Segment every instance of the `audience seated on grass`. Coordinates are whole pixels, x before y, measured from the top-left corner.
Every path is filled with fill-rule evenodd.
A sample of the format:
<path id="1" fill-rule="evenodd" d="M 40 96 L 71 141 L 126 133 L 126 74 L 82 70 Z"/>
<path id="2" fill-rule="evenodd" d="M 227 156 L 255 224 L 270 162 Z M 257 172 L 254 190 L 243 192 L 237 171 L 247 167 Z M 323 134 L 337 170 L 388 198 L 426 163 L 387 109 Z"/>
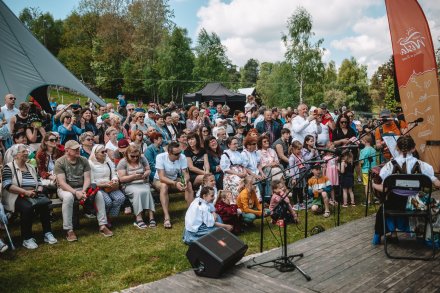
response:
<path id="1" fill-rule="evenodd" d="M 119 163 L 117 167 L 118 176 L 125 194 L 129 198 L 132 205 L 135 218 L 134 226 L 140 229 L 146 229 L 147 227 L 143 218 L 143 212 L 147 209 L 149 218 L 149 227 L 153 228 L 156 227 L 156 222 L 154 218 L 155 207 L 148 179 L 151 171 L 148 162 L 145 157 L 141 155 L 140 149 L 134 145 L 130 145 L 125 152 L 124 157 Z"/>
<path id="2" fill-rule="evenodd" d="M 104 200 L 108 219 L 107 220 L 109 223 L 109 217 L 116 217 L 118 214 L 125 200 L 125 195 L 120 189 L 118 176 L 113 163 L 109 158 L 104 145 L 96 144 L 92 149 L 92 151 L 89 160 L 91 171 L 91 183 L 96 184 L 99 188 L 98 194 L 101 194 Z"/>
<path id="3" fill-rule="evenodd" d="M 231 225 L 233 226 L 232 233 L 237 235 L 241 232 L 242 228 L 241 229 L 242 214 L 241 210 L 238 208 L 237 204 L 233 203 L 233 199 L 232 192 L 225 190 L 220 190 L 217 198 L 215 202 L 215 210 L 222 220 L 223 223 Z"/>
<path id="4" fill-rule="evenodd" d="M 194 198 L 194 194 L 189 176 L 187 161 L 186 157 L 182 154 L 178 142 L 171 142 L 168 146 L 168 152 L 159 154 L 156 158 L 156 172 L 153 183 L 154 188 L 160 192 L 160 199 L 164 214 L 164 228 L 172 228 L 168 207 L 169 205 L 169 191 L 173 190 L 185 193 L 185 198 L 189 207 Z"/>
<path id="5" fill-rule="evenodd" d="M 331 184 L 328 178 L 322 175 L 322 167 L 318 164 L 311 167 L 311 171 L 313 175 L 308 181 L 308 188 L 309 192 L 313 197 L 311 208 L 312 212 L 317 213 L 321 213 L 324 207 L 324 212 L 323 216 L 327 218 L 330 216 L 329 201 L 329 194 L 331 190 Z"/>
<path id="6" fill-rule="evenodd" d="M 52 233 L 50 218 L 49 207 L 50 201 L 44 193 L 41 181 L 35 168 L 31 165 L 27 163 L 29 151 L 27 146 L 20 144 L 11 147 L 11 154 L 14 160 L 4 166 L 2 177 L 2 200 L 5 205 L 5 209 L 12 212 L 17 211 L 20 215 L 21 236 L 23 240 L 23 246 L 28 249 L 36 249 L 38 246 L 32 232 L 32 225 L 35 213 L 36 211 L 39 215 L 43 229 L 44 237 L 44 242 L 51 244 L 58 243 Z"/>
<path id="7" fill-rule="evenodd" d="M 232 231 L 233 227 L 230 225 L 221 223 L 217 221 L 218 216 L 215 211 L 213 213 L 210 209 L 210 205 L 208 205 L 214 201 L 214 193 L 213 188 L 209 187 L 204 187 L 201 191 L 200 197 L 193 200 L 188 209 L 185 215 L 185 228 L 183 238 L 183 240 L 187 245 L 217 228 L 223 228 L 228 231 Z"/>
<path id="8" fill-rule="evenodd" d="M 75 199 L 78 200 L 87 200 L 87 190 L 91 184 L 90 166 L 88 160 L 80 156 L 79 150 L 80 146 L 78 142 L 71 140 L 66 142 L 65 147 L 66 154 L 58 159 L 55 164 L 54 171 L 57 177 L 58 189 L 58 195 L 62 201 L 63 229 L 67 232 L 66 239 L 71 242 L 77 241 L 77 237 L 74 231 L 72 216 L 73 216 L 74 204 Z M 94 202 L 97 210 L 97 218 L 99 226 L 99 230 L 103 235 L 108 236 L 114 235 L 113 234 L 106 225 L 108 224 L 105 208 L 105 203 L 102 194 L 98 192 L 95 196 Z"/>
<path id="9" fill-rule="evenodd" d="M 272 218 L 274 222 L 281 220 L 285 220 L 289 223 L 296 222 L 298 221 L 298 217 L 291 204 L 288 195 L 287 197 L 286 187 L 284 181 L 280 180 L 272 180 L 272 187 L 273 193 L 271 198 L 269 207 Z M 280 204 L 283 200 L 285 204 Z"/>
<path id="10" fill-rule="evenodd" d="M 254 184 L 255 181 L 253 176 L 249 175 L 245 177 L 243 182 L 244 186 L 237 198 L 237 204 L 238 208 L 242 211 L 243 220 L 245 224 L 252 224 L 256 218 L 261 216 L 263 209 L 262 203 L 258 199 L 256 193 L 256 187 Z M 270 210 L 265 208 L 264 212 L 266 216 L 270 214 Z"/>

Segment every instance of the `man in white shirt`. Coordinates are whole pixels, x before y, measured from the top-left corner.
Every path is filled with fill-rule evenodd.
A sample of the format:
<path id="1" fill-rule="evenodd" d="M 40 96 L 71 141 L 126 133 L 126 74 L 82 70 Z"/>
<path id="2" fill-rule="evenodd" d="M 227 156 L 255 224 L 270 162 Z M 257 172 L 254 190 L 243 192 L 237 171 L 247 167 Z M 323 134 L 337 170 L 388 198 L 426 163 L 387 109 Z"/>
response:
<path id="1" fill-rule="evenodd" d="M 18 108 L 15 107 L 16 97 L 12 94 L 9 94 L 5 95 L 5 105 L 1 107 L 1 112 L 3 113 L 7 123 L 9 124 L 11 118 L 17 114 L 19 114 L 19 112 Z"/>
<path id="2" fill-rule="evenodd" d="M 311 115 L 307 116 L 308 108 L 306 104 L 299 104 L 298 107 L 298 114 L 292 121 L 292 131 L 293 136 L 292 138 L 292 142 L 296 140 L 304 144 L 305 135 L 312 135 L 316 138 L 317 135 L 322 131 L 321 127 L 321 123 L 316 121 L 318 115 L 317 111 L 312 113 Z"/>
<path id="3" fill-rule="evenodd" d="M 186 157 L 182 153 L 178 143 L 173 141 L 168 146 L 168 151 L 160 154 L 156 157 L 156 171 L 153 182 L 153 187 L 160 192 L 160 199 L 164 214 L 164 228 L 171 228 L 171 225 L 169 211 L 169 191 L 171 188 L 180 192 L 184 191 L 188 207 L 194 199 L 194 194 L 190 180 L 187 161 Z M 182 181 L 182 175 L 183 179 L 184 183 Z"/>
<path id="4" fill-rule="evenodd" d="M 259 109 L 259 116 L 255 119 L 254 124 L 254 128 L 256 128 L 256 126 L 259 122 L 264 121 L 264 112 L 266 111 L 266 107 L 265 106 L 261 106 Z"/>

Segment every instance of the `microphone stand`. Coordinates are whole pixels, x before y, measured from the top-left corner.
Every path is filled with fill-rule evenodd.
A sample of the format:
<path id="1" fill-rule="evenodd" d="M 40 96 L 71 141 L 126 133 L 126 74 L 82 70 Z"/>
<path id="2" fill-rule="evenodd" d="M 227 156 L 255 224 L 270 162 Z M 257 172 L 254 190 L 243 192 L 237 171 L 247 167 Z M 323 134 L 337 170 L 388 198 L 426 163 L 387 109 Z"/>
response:
<path id="1" fill-rule="evenodd" d="M 272 267 L 276 269 L 281 272 L 286 272 L 293 271 L 296 269 L 305 277 L 307 281 L 311 281 L 311 277 L 292 261 L 297 257 L 301 258 L 305 255 L 302 253 L 290 255 L 287 254 L 287 231 L 288 211 L 288 207 L 285 201 L 286 197 L 290 194 L 295 186 L 305 177 L 308 172 L 303 172 L 302 177 L 295 184 L 281 199 L 277 205 L 281 207 L 282 212 L 283 224 L 282 255 L 281 257 L 258 263 L 255 263 L 251 265 L 247 265 L 247 268 L 251 268 L 257 266 L 263 266 L 269 263 L 273 263 Z M 307 234 L 307 215 L 306 217 L 306 236 Z M 306 216 L 307 214 L 307 205 L 306 207 Z M 296 166 L 290 167 L 292 168 Z M 262 215 L 264 214 L 262 211 Z"/>

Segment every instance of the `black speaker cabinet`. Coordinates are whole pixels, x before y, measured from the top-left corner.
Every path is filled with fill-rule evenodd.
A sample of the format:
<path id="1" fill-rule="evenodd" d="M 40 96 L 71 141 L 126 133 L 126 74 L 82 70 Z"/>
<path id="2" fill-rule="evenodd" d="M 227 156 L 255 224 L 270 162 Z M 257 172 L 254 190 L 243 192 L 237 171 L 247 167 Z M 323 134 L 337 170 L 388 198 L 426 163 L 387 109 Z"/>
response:
<path id="1" fill-rule="evenodd" d="M 221 228 L 220 228 L 202 237 L 190 244 L 189 248 L 186 255 L 196 274 L 202 276 L 213 278 L 219 278 L 221 274 L 231 267 L 243 257 L 248 248 L 240 239 L 231 233 Z"/>

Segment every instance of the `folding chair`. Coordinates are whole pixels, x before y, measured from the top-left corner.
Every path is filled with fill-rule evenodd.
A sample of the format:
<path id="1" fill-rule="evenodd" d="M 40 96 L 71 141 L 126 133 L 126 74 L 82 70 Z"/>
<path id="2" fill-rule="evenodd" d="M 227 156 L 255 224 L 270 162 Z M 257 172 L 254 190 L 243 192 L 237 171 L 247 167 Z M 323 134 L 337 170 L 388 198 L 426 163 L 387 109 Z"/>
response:
<path id="1" fill-rule="evenodd" d="M 386 178 L 383 183 L 383 191 L 386 197 L 382 210 L 383 214 L 383 219 L 384 231 L 386 234 L 387 228 L 387 218 L 392 217 L 396 220 L 396 217 L 402 217 L 399 219 L 420 218 L 425 219 L 424 232 L 423 230 L 424 240 L 426 237 L 427 229 L 427 225 L 430 225 L 431 239 L 434 239 L 433 227 L 431 211 L 429 204 L 425 210 L 406 210 L 406 203 L 409 196 L 418 194 L 421 191 L 428 195 L 428 203 L 431 201 L 432 185 L 432 181 L 428 176 L 421 174 L 393 174 Z M 435 244 L 432 245 L 432 255 L 427 257 L 407 256 L 394 256 L 389 253 L 387 237 L 384 237 L 384 249 L 386 254 L 389 258 L 400 259 L 425 260 L 429 260 L 435 258 Z M 405 233 L 416 233 L 409 228 L 405 231 L 392 231 L 390 232 Z"/>

